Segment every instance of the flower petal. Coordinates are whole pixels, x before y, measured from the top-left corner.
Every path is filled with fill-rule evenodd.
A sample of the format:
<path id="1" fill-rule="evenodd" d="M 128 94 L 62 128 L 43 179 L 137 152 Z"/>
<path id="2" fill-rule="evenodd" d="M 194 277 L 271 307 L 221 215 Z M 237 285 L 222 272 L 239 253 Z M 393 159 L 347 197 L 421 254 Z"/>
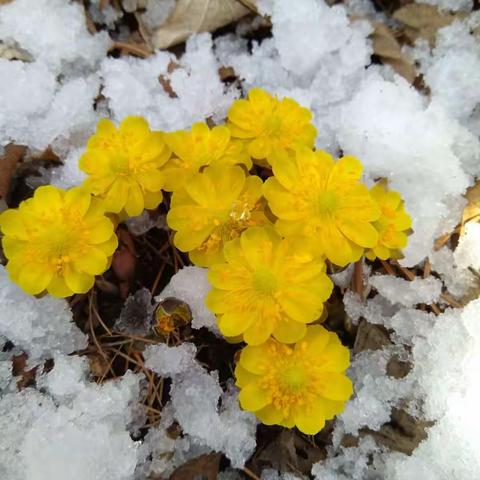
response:
<path id="1" fill-rule="evenodd" d="M 297 342 L 303 338 L 307 330 L 305 324 L 299 322 L 293 321 L 280 320 L 276 324 L 273 331 L 273 335 L 275 339 L 282 343 L 288 344 Z"/>
<path id="2" fill-rule="evenodd" d="M 351 380 L 347 376 L 337 373 L 329 373 L 331 372 L 322 374 L 322 375 L 319 381 L 319 390 L 322 396 L 332 400 L 341 401 L 347 400 L 353 394 L 353 386 Z"/>
<path id="3" fill-rule="evenodd" d="M 71 288 L 68 287 L 63 276 L 55 275 L 50 282 L 47 287 L 48 293 L 57 298 L 62 298 L 70 296 L 74 293 Z"/>
<path id="4" fill-rule="evenodd" d="M 24 240 L 28 240 L 28 234 L 23 221 L 21 213 L 15 209 L 9 209 L 0 214 L 0 229 L 5 236 L 9 236 Z"/>
<path id="5" fill-rule="evenodd" d="M 244 314 L 237 312 L 232 312 L 230 311 L 218 317 L 218 325 L 220 330 L 222 334 L 226 336 L 233 337 L 244 333 L 246 329 L 250 326 L 253 321 L 253 315 Z"/>
<path id="6" fill-rule="evenodd" d="M 340 231 L 351 241 L 363 247 L 368 248 L 374 247 L 378 242 L 378 231 L 369 223 L 361 221 L 358 221 L 354 219 L 342 218 L 338 223 Z"/>
<path id="7" fill-rule="evenodd" d="M 86 293 L 93 287 L 94 283 L 94 276 L 77 270 L 71 267 L 65 269 L 64 273 L 64 277 L 66 285 L 75 293 Z"/>
<path id="8" fill-rule="evenodd" d="M 268 392 L 260 386 L 258 381 L 256 382 L 252 382 L 244 386 L 240 391 L 238 397 L 240 405 L 243 409 L 248 411 L 255 412 L 261 409 L 267 405 L 270 401 L 270 396 Z"/>
<path id="9" fill-rule="evenodd" d="M 260 420 L 263 424 L 268 425 L 274 425 L 279 424 L 283 421 L 284 414 L 281 410 L 277 409 L 272 405 L 270 404 L 255 412 L 255 414 Z"/>
<path id="10" fill-rule="evenodd" d="M 45 290 L 45 289 L 50 282 L 53 276 L 53 270 L 41 264 L 33 263 L 29 263 L 24 265 L 20 272 L 18 282 L 22 289 L 28 293 L 34 295 L 40 293 Z"/>
<path id="11" fill-rule="evenodd" d="M 260 378 L 256 375 L 243 368 L 241 365 L 237 365 L 235 369 L 235 377 L 236 381 L 235 384 L 240 388 L 245 386 L 249 383 L 254 382 Z"/>
<path id="12" fill-rule="evenodd" d="M 310 435 L 315 435 L 324 427 L 325 423 L 325 413 L 320 402 L 311 408 L 298 408 L 294 413 L 294 418 L 295 424 L 300 431 L 305 434 Z"/>

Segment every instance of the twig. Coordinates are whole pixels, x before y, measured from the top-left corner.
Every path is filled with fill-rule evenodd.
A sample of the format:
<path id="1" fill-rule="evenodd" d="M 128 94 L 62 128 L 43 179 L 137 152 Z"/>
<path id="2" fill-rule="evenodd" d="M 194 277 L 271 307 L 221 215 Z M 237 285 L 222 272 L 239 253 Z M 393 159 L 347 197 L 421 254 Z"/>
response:
<path id="1" fill-rule="evenodd" d="M 157 274 L 153 284 L 150 291 L 151 295 L 154 296 L 156 289 L 160 280 L 161 276 L 163 273 L 167 263 L 163 262 Z"/>
<path id="2" fill-rule="evenodd" d="M 444 300 L 451 306 L 455 308 L 462 308 L 462 304 L 457 301 L 448 294 L 448 292 L 447 292 L 440 294 L 440 297 Z"/>
<path id="3" fill-rule="evenodd" d="M 416 275 L 408 269 L 404 267 L 401 266 L 397 260 L 392 260 L 392 261 L 395 265 L 404 275 L 408 280 L 413 281 L 416 277 Z"/>
<path id="4" fill-rule="evenodd" d="M 383 267 L 389 275 L 396 276 L 396 274 L 395 272 L 389 263 L 383 260 L 380 260 Z"/>
<path id="5" fill-rule="evenodd" d="M 363 292 L 364 288 L 363 281 L 363 275 L 362 260 L 360 260 L 356 262 L 355 261 L 354 268 L 352 279 L 352 290 L 357 293 L 360 297 L 363 297 Z"/>
<path id="6" fill-rule="evenodd" d="M 252 479 L 256 480 L 260 480 L 260 478 L 255 474 L 247 467 L 243 467 L 243 470 L 246 475 Z"/>

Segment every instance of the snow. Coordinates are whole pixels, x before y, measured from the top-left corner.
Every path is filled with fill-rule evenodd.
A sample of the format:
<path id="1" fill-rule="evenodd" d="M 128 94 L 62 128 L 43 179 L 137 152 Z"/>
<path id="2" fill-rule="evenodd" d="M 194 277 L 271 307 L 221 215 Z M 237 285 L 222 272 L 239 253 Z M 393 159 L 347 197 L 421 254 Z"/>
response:
<path id="1" fill-rule="evenodd" d="M 72 314 L 67 302 L 63 299 L 57 299 L 47 295 L 39 299 L 26 294 L 10 281 L 4 267 L 0 266 L 0 336 L 6 337 L 15 345 L 27 353 L 29 357 L 29 362 L 32 366 L 44 359 L 50 358 L 59 353 L 68 354 L 86 347 L 87 343 L 87 338 L 72 321 Z"/>
<path id="2" fill-rule="evenodd" d="M 233 385 L 229 385 L 224 393 L 218 382 L 217 372 L 209 373 L 202 368 L 195 359 L 196 347 L 192 344 L 184 343 L 178 347 L 169 347 L 165 345 L 156 345 L 148 347 L 145 353 L 146 366 L 162 376 L 172 377 L 172 383 L 170 392 L 173 415 L 180 425 L 184 433 L 190 437 L 193 445 L 223 452 L 230 460 L 233 466 L 237 468 L 242 467 L 253 452 L 256 444 L 255 435 L 257 422 L 253 414 L 240 410 L 237 398 L 237 390 Z"/>
<path id="3" fill-rule="evenodd" d="M 192 313 L 192 327 L 196 329 L 205 327 L 215 333 L 218 332 L 215 315 L 208 310 L 205 304 L 205 298 L 211 288 L 207 278 L 207 269 L 193 266 L 187 266 L 178 271 L 171 279 L 169 283 L 156 299 L 159 302 L 169 297 L 174 297 L 187 303 Z"/>
<path id="4" fill-rule="evenodd" d="M 431 276 L 425 279 L 419 278 L 409 281 L 388 275 L 376 275 L 369 278 L 370 285 L 374 287 L 382 296 L 393 304 L 398 303 L 406 307 L 411 307 L 421 303 L 430 304 L 438 301 L 441 295 L 442 285 L 441 281 Z"/>
<path id="5" fill-rule="evenodd" d="M 395 77 L 394 82 L 386 82 L 377 74 L 371 74 L 360 86 L 353 99 L 342 107 L 339 136 L 343 149 L 361 158 L 369 177 L 388 177 L 391 188 L 402 193 L 408 211 L 413 213 L 413 233 L 404 252 L 405 258 L 400 262 L 405 266 L 412 266 L 422 261 L 428 254 L 436 238 L 445 232 L 439 227 L 445 218 L 459 218 L 460 210 L 450 207 L 449 200 L 463 194 L 471 181 L 469 177 L 462 169 L 461 161 L 454 151 L 455 131 L 462 128 L 452 120 L 439 105 L 425 105 L 425 100 L 401 78 Z"/>
<path id="6" fill-rule="evenodd" d="M 128 372 L 121 380 L 109 382 L 101 386 L 89 382 L 86 377 L 88 366 L 80 358 L 56 356 L 54 369 L 39 380 L 46 393 L 28 388 L 18 393 L 8 393 L 0 399 L 0 426 L 2 434 L 0 441 L 0 477 L 12 480 L 28 478 L 42 480 L 60 480 L 68 477 L 77 480 L 127 480 L 132 478 L 137 459 L 137 444 L 131 440 L 128 428 L 131 418 L 132 404 L 137 401 L 140 377 Z"/>

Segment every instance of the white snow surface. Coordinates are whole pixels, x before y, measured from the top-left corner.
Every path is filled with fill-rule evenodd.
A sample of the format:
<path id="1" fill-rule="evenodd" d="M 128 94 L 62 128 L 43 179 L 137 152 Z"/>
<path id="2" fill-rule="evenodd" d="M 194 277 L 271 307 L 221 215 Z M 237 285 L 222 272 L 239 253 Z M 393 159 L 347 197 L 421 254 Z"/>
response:
<path id="1" fill-rule="evenodd" d="M 44 359 L 51 358 L 56 354 L 69 354 L 77 350 L 81 350 L 87 346 L 87 338 L 72 321 L 72 313 L 66 301 L 62 299 L 57 299 L 48 295 L 40 299 L 26 294 L 10 281 L 4 267 L 0 266 L 0 337 L 6 337 L 17 347 L 27 353 L 29 357 L 29 362 L 32 366 Z"/>

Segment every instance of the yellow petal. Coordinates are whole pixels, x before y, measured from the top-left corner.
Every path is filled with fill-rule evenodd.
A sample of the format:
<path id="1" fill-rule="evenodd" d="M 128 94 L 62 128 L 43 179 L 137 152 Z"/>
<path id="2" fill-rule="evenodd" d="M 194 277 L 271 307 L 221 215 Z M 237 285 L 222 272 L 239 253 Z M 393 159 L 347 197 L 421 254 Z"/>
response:
<path id="1" fill-rule="evenodd" d="M 337 373 L 324 373 L 319 380 L 319 390 L 322 396 L 332 400 L 341 401 L 346 401 L 353 394 L 353 388 L 351 380 L 347 376 Z"/>
<path id="2" fill-rule="evenodd" d="M 280 242 L 281 238 L 272 226 L 266 226 L 264 227 L 252 227 L 243 232 L 240 238 L 241 247 L 246 260 L 251 267 L 255 269 L 260 265 L 272 263 L 274 254 L 275 248 Z"/>
<path id="3" fill-rule="evenodd" d="M 248 411 L 255 412 L 261 409 L 267 405 L 270 401 L 270 395 L 265 389 L 261 388 L 258 382 L 251 382 L 243 387 L 240 391 L 238 398 L 240 404 L 243 409 Z"/>
<path id="4" fill-rule="evenodd" d="M 325 349 L 329 342 L 329 332 L 323 327 L 319 325 L 313 325 L 307 328 L 307 332 L 304 338 L 295 347 L 296 350 L 306 348 L 306 351 L 320 355 Z"/>
<path id="5" fill-rule="evenodd" d="M 260 378 L 256 375 L 255 375 L 242 367 L 243 366 L 237 365 L 235 369 L 235 377 L 236 381 L 235 383 L 239 388 L 243 387 L 249 383 L 254 382 Z"/>
<path id="6" fill-rule="evenodd" d="M 325 423 L 325 412 L 324 412 L 321 404 L 318 403 L 310 408 L 303 408 L 299 407 L 294 413 L 294 418 L 295 424 L 300 431 L 305 434 L 310 435 L 315 435 L 324 427 Z"/>
<path id="7" fill-rule="evenodd" d="M 17 210 L 13 209 L 9 209 L 0 214 L 0 229 L 4 235 L 13 237 L 24 240 L 28 240 L 28 234 L 26 230 L 23 222 L 21 213 Z"/>
<path id="8" fill-rule="evenodd" d="M 231 265 L 223 263 L 221 264 L 212 265 L 209 269 L 208 274 L 208 281 L 215 287 L 222 290 L 236 290 L 249 288 L 251 274 L 245 267 L 240 264 Z"/>
<path id="9" fill-rule="evenodd" d="M 352 219 L 343 218 L 337 222 L 341 232 L 351 241 L 363 247 L 368 248 L 374 247 L 378 242 L 378 232 L 370 223 L 359 221 Z"/>
<path id="10" fill-rule="evenodd" d="M 93 219 L 89 222 L 87 224 L 89 228 L 89 241 L 94 244 L 104 243 L 109 240 L 114 233 L 114 226 L 111 220 L 105 216 L 101 216 L 94 220 Z"/>
<path id="11" fill-rule="evenodd" d="M 86 273 L 90 275 L 98 275 L 102 273 L 106 270 L 108 266 L 107 257 L 105 253 L 101 250 L 92 246 L 88 251 L 84 252 L 81 258 L 76 259 L 73 263 L 75 269 Z"/>
<path id="12" fill-rule="evenodd" d="M 137 179 L 144 189 L 152 192 L 159 191 L 163 187 L 164 181 L 164 176 L 162 172 L 158 170 L 152 170 L 138 175 Z"/>
<path id="13" fill-rule="evenodd" d="M 128 197 L 129 186 L 127 182 L 121 178 L 117 178 L 113 183 L 106 195 L 104 204 L 105 206 L 105 210 L 110 212 L 119 213 L 124 207 Z"/>
<path id="14" fill-rule="evenodd" d="M 94 276 L 77 270 L 71 267 L 65 269 L 64 273 L 64 277 L 66 285 L 75 293 L 86 293 L 93 287 L 94 283 Z"/>
<path id="15" fill-rule="evenodd" d="M 363 168 L 361 162 L 356 158 L 352 156 L 346 156 L 339 159 L 335 164 L 332 170 L 328 184 L 329 188 L 333 189 L 344 186 L 346 184 L 354 184 L 358 182 L 361 177 Z"/>
<path id="16" fill-rule="evenodd" d="M 225 312 L 227 308 L 226 301 L 225 291 L 213 288 L 207 295 L 205 302 L 206 306 L 213 312 L 217 314 L 220 314 Z"/>
<path id="17" fill-rule="evenodd" d="M 294 321 L 289 321 L 281 320 L 276 323 L 273 331 L 273 335 L 278 342 L 289 344 L 297 342 L 303 338 L 307 330 L 305 324 Z"/>
<path id="18" fill-rule="evenodd" d="M 272 405 L 267 405 L 259 410 L 255 412 L 256 415 L 264 425 L 274 425 L 279 424 L 282 422 L 284 415 L 282 410 L 277 409 Z"/>
<path id="19" fill-rule="evenodd" d="M 70 296 L 75 292 L 70 289 L 67 285 L 63 276 L 56 275 L 52 279 L 48 285 L 47 288 L 48 293 L 55 297 L 62 298 Z"/>
<path id="20" fill-rule="evenodd" d="M 96 244 L 95 247 L 101 250 L 108 257 L 110 257 L 114 253 L 118 246 L 118 239 L 117 237 L 114 233 L 107 241 L 99 244 Z"/>
<path id="21" fill-rule="evenodd" d="M 62 200 L 63 195 L 63 191 L 51 185 L 43 186 L 36 189 L 34 193 L 35 204 L 38 205 L 42 208 L 56 206 L 60 204 Z"/>
<path id="22" fill-rule="evenodd" d="M 251 320 L 248 328 L 243 332 L 244 340 L 247 344 L 252 345 L 259 345 L 265 342 L 272 334 L 275 323 L 272 317 L 266 316 L 254 316 L 252 312 L 249 316 Z"/>
<path id="23" fill-rule="evenodd" d="M 329 344 L 320 352 L 318 352 L 319 356 L 321 352 L 320 362 L 322 371 L 338 373 L 344 372 L 349 366 L 350 362 L 350 354 L 348 349 L 342 345 L 334 344 Z"/>
<path id="24" fill-rule="evenodd" d="M 140 187 L 136 182 L 131 182 L 129 192 L 127 200 L 125 204 L 125 209 L 126 213 L 130 216 L 137 216 L 141 214 L 144 209 L 144 202 L 143 193 Z"/>
<path id="25" fill-rule="evenodd" d="M 144 196 L 145 208 L 150 210 L 153 209 L 157 208 L 158 206 L 162 201 L 163 200 L 163 196 L 162 191 L 154 192 L 149 191 L 145 191 Z"/>
<path id="26" fill-rule="evenodd" d="M 86 189 L 79 187 L 75 187 L 67 191 L 65 195 L 65 207 L 70 211 L 75 211 L 77 215 L 81 216 L 81 217 L 85 215 L 89 209 L 91 201 L 91 196 Z"/>
<path id="27" fill-rule="evenodd" d="M 312 292 L 305 288 L 297 288 L 291 287 L 279 292 L 277 300 L 278 302 L 287 315 L 292 319 L 298 322 L 305 323 L 309 323 L 318 319 L 321 315 L 323 311 L 323 300 Z"/>
<path id="28" fill-rule="evenodd" d="M 220 330 L 222 334 L 226 336 L 233 337 L 242 334 L 249 327 L 253 320 L 253 316 L 240 313 L 236 312 L 228 312 L 218 317 L 218 325 Z"/>
<path id="29" fill-rule="evenodd" d="M 53 270 L 41 264 L 30 263 L 24 265 L 20 272 L 18 283 L 27 293 L 34 295 L 43 292 L 53 277 Z"/>
<path id="30" fill-rule="evenodd" d="M 243 367 L 246 370 L 254 374 L 259 375 L 263 374 L 269 367 L 268 348 L 270 344 L 274 344 L 273 340 L 268 340 L 266 344 L 257 346 L 247 345 L 241 352 L 239 360 L 239 365 Z"/>

